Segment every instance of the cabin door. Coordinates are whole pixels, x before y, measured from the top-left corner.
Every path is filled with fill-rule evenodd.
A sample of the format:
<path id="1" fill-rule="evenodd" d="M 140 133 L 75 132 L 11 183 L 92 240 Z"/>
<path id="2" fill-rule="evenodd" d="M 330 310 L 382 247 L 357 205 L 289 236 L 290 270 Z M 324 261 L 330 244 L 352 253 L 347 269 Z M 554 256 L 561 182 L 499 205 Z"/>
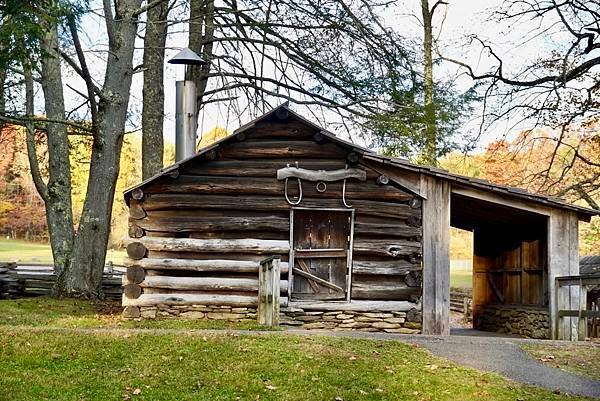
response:
<path id="1" fill-rule="evenodd" d="M 347 300 L 350 277 L 352 226 L 353 215 L 351 211 L 295 209 L 292 211 L 293 231 L 293 245 L 290 259 L 292 263 L 291 298 L 298 300 Z"/>

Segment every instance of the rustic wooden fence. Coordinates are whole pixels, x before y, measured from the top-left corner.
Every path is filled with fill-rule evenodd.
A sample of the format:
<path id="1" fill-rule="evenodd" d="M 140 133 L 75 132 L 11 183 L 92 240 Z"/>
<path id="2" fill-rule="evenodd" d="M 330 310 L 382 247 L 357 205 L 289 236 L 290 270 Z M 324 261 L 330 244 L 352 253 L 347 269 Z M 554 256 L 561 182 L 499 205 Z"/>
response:
<path id="1" fill-rule="evenodd" d="M 570 340 L 584 340 L 591 335 L 597 335 L 598 327 L 598 323 L 600 320 L 600 311 L 597 304 L 592 304 L 589 308 L 587 303 L 588 288 L 596 286 L 600 286 L 600 274 L 571 276 L 556 277 L 555 284 L 556 313 L 555 318 L 556 323 L 554 329 L 553 338 Z M 566 309 L 570 299 L 569 293 L 576 290 L 569 287 L 578 287 L 579 295 L 579 302 L 576 309 Z M 588 333 L 590 327 L 594 330 Z"/>
<path id="2" fill-rule="evenodd" d="M 472 318 L 472 291 L 469 289 L 455 288 L 451 288 L 450 295 L 450 310 L 456 312 L 464 314 L 466 318 Z"/>
<path id="3" fill-rule="evenodd" d="M 0 263 L 0 298 L 13 298 L 28 297 L 46 295 L 50 293 L 56 279 L 52 265 L 32 264 L 31 263 L 19 265 L 15 263 Z M 115 266 L 110 263 L 105 266 L 102 281 L 102 290 L 106 297 L 110 299 L 120 299 L 122 294 L 122 275 L 125 274 L 125 269 L 119 266 Z"/>

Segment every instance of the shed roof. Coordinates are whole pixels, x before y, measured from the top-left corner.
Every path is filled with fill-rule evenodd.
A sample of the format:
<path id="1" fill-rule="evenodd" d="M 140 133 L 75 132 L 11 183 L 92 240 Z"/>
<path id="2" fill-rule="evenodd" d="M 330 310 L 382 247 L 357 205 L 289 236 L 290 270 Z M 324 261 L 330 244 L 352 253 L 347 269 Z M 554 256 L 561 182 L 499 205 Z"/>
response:
<path id="1" fill-rule="evenodd" d="M 593 274 L 600 273 L 600 255 L 592 255 L 588 256 L 585 256 L 580 259 L 580 266 L 579 264 L 580 275 L 589 275 Z"/>
<path id="2" fill-rule="evenodd" d="M 567 209 L 589 218 L 591 216 L 600 214 L 599 211 L 568 203 L 564 199 L 547 195 L 532 193 L 520 188 L 496 184 L 490 182 L 486 180 L 455 174 L 443 169 L 415 164 L 406 159 L 380 155 L 368 149 L 341 139 L 331 132 L 326 130 L 290 109 L 286 102 L 236 129 L 233 133 L 209 146 L 192 156 L 163 169 L 159 173 L 124 191 L 125 200 L 128 202 L 133 190 L 144 187 L 161 177 L 165 176 L 206 153 L 235 141 L 238 135 L 251 129 L 259 122 L 266 121 L 282 113 L 318 131 L 330 141 L 351 151 L 357 152 L 367 159 L 401 169 L 419 173 L 450 181 L 465 187 L 501 195 L 554 208 Z"/>

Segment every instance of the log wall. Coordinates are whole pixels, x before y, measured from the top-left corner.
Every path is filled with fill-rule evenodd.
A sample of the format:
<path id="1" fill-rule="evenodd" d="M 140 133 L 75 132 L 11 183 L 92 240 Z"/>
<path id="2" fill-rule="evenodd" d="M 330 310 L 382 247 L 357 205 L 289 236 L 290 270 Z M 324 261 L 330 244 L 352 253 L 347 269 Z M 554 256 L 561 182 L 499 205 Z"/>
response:
<path id="1" fill-rule="evenodd" d="M 321 137 L 315 142 L 315 130 L 298 122 L 260 122 L 232 142 L 224 144 L 182 165 L 174 171 L 128 194 L 130 241 L 127 264 L 131 271 L 124 284 L 130 288 L 123 302 L 133 316 L 139 306 L 196 304 L 205 305 L 227 304 L 242 307 L 254 306 L 257 293 L 258 261 L 272 255 L 279 255 L 282 261 L 281 287 L 282 297 L 287 298 L 287 279 L 290 230 L 290 205 L 284 197 L 284 182 L 276 180 L 276 169 L 297 163 L 303 168 L 331 170 L 344 168 L 356 155 L 349 157 L 350 151 Z M 355 211 L 351 299 L 419 302 L 422 290 L 421 257 L 422 213 L 420 200 L 396 184 L 378 185 L 376 181 L 381 174 L 366 165 L 360 158 L 351 166 L 366 170 L 367 181 L 347 180 L 346 199 Z M 325 192 L 317 192 L 314 182 L 302 181 L 303 199 L 298 206 L 305 208 L 345 208 L 342 199 L 342 182 L 329 182 Z M 289 179 L 289 194 L 294 197 L 299 193 L 296 179 Z"/>

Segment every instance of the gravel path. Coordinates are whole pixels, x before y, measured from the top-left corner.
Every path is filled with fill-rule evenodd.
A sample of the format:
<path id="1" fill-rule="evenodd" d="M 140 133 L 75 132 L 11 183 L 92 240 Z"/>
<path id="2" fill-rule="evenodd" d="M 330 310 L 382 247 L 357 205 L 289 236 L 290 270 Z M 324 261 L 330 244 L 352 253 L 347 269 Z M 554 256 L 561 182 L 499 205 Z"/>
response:
<path id="1" fill-rule="evenodd" d="M 446 358 L 459 364 L 486 371 L 493 371 L 515 381 L 573 395 L 580 395 L 589 397 L 600 398 L 600 382 L 549 367 L 530 357 L 521 349 L 520 344 L 563 344 L 567 342 L 513 338 L 489 337 L 468 331 L 463 335 L 442 336 L 408 335 L 346 331 L 309 330 L 291 329 L 280 331 L 218 330 L 143 329 L 99 328 L 63 328 L 19 327 L 14 328 L 45 331 L 93 333 L 134 334 L 151 334 L 220 335 L 229 334 L 262 336 L 270 335 L 328 336 L 398 341 L 423 346 L 435 355 Z M 581 346 L 599 346 L 592 344 L 582 344 Z"/>

